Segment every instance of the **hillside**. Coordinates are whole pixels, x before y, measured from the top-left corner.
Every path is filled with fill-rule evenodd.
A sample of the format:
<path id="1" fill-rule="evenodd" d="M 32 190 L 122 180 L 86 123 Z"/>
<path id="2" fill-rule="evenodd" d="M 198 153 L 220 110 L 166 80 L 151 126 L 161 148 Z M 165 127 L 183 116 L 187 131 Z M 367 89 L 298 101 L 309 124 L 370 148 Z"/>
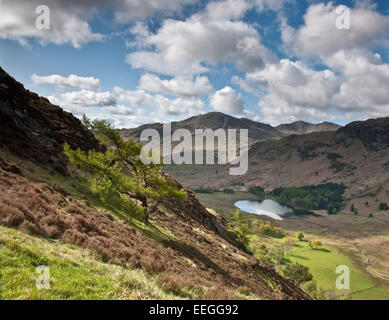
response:
<path id="1" fill-rule="evenodd" d="M 304 292 L 260 261 L 237 248 L 226 228 L 224 218 L 205 209 L 196 198 L 193 192 L 187 189 L 187 200 L 179 202 L 165 201 L 151 217 L 149 224 L 135 218 L 132 213 L 122 209 L 113 199 L 103 202 L 96 198 L 74 174 L 73 168 L 68 166 L 62 153 L 62 144 L 67 141 L 72 147 L 87 150 L 100 148 L 94 136 L 84 129 L 80 121 L 37 95 L 26 90 L 1 69 L 0 86 L 1 145 L 0 152 L 0 224 L 7 228 L 2 229 L 1 240 L 5 250 L 1 252 L 1 277 L 6 298 L 57 298 L 61 299 L 118 297 L 134 298 L 122 292 L 135 288 L 139 294 L 136 298 L 205 298 L 310 299 Z M 23 286 L 31 286 L 22 279 L 32 278 L 31 273 L 37 264 L 45 264 L 52 268 L 55 275 L 54 296 L 40 296 L 32 290 L 23 290 Z M 74 278 L 70 274 L 76 270 L 82 273 L 79 284 L 88 283 L 97 288 L 88 296 L 78 296 L 77 287 L 70 286 Z M 124 275 L 116 288 L 112 289 L 112 277 L 115 270 Z M 14 277 L 19 271 L 20 265 L 17 261 L 24 261 L 23 277 Z M 71 262 L 79 255 L 84 257 L 75 264 Z M 103 290 L 119 290 L 110 296 Z M 104 270 L 107 277 L 96 276 Z M 69 244 L 73 251 L 65 253 Z M 49 252 L 43 252 L 41 247 L 47 247 Z M 138 273 L 138 280 L 133 278 Z"/>
<path id="2" fill-rule="evenodd" d="M 339 128 L 340 126 L 328 122 L 320 124 L 312 124 L 305 122 L 297 122 L 290 124 L 281 125 L 277 127 L 272 127 L 271 125 L 258 122 L 245 118 L 237 118 L 218 112 L 211 112 L 209 113 L 192 117 L 185 120 L 171 123 L 173 132 L 178 129 L 188 129 L 193 135 L 196 128 L 197 129 L 210 129 L 215 130 L 221 128 L 226 130 L 231 129 L 248 129 L 249 143 L 271 139 L 276 139 L 293 134 L 301 134 L 311 132 L 318 132 L 335 130 Z M 127 139 L 132 138 L 137 140 L 144 129 L 156 129 L 161 135 L 163 124 L 158 123 L 143 125 L 137 128 L 129 129 L 123 129 L 121 132 L 123 137 Z"/>
<path id="3" fill-rule="evenodd" d="M 99 148 L 98 143 L 91 133 L 87 131 L 82 127 L 81 122 L 70 114 L 58 107 L 53 105 L 45 98 L 40 97 L 36 94 L 24 89 L 23 85 L 19 83 L 11 77 L 0 67 L 0 146 L 5 147 L 20 157 L 27 159 L 33 159 L 41 164 L 52 168 L 64 173 L 66 172 L 66 166 L 62 152 L 64 142 L 68 142 L 73 148 L 80 148 L 84 150 L 95 149 Z"/>
<path id="4" fill-rule="evenodd" d="M 297 121 L 289 124 L 282 124 L 276 127 L 277 130 L 286 135 L 298 134 L 302 134 L 315 132 L 334 131 L 342 127 L 338 125 L 333 123 L 328 122 L 324 122 L 317 124 L 312 124 L 307 122 L 301 121 Z"/>

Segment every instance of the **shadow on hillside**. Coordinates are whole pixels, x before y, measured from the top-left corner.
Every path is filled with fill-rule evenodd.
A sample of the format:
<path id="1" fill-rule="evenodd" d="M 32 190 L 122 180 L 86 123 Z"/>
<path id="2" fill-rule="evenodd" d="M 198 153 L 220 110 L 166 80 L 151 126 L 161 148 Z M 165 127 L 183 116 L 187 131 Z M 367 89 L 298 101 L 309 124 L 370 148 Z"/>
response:
<path id="1" fill-rule="evenodd" d="M 204 264 L 207 268 L 211 268 L 224 276 L 229 276 L 229 274 L 200 251 L 195 247 L 179 241 L 168 240 L 163 242 L 164 245 L 182 254 L 189 259 L 194 261 L 197 264 Z"/>
<path id="2" fill-rule="evenodd" d="M 303 260 L 311 260 L 309 258 L 302 256 L 294 254 L 291 254 L 293 255 L 289 255 L 292 257 Z"/>

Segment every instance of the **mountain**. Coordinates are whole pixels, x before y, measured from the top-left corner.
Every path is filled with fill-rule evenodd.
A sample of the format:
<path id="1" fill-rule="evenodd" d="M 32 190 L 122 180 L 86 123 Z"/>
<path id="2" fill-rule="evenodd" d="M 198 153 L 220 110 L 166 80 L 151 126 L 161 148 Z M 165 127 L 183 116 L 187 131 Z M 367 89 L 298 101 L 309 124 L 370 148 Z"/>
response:
<path id="1" fill-rule="evenodd" d="M 285 135 L 300 134 L 310 133 L 315 132 L 334 131 L 342 127 L 338 125 L 333 123 L 328 122 L 324 122 L 317 124 L 312 124 L 307 122 L 301 121 L 297 121 L 289 124 L 282 124 L 276 127 L 276 129 Z"/>
<path id="2" fill-rule="evenodd" d="M 179 129 L 186 129 L 194 134 L 195 129 L 210 129 L 214 130 L 222 128 L 226 130 L 231 129 L 248 129 L 249 143 L 271 139 L 278 139 L 293 134 L 301 134 L 311 132 L 331 131 L 340 128 L 338 125 L 327 122 L 319 124 L 311 124 L 306 122 L 300 121 L 290 124 L 286 124 L 276 127 L 272 127 L 271 125 L 258 122 L 245 118 L 237 118 L 218 112 L 211 112 L 201 115 L 192 117 L 182 121 L 173 122 L 171 123 L 172 131 Z M 156 129 L 161 135 L 162 133 L 163 124 L 159 123 L 155 123 L 153 124 L 146 124 L 136 128 L 128 129 L 122 129 L 121 132 L 122 136 L 126 139 L 132 138 L 138 140 L 142 131 L 145 129 Z"/>
<path id="3" fill-rule="evenodd" d="M 347 187 L 347 195 L 349 199 L 369 195 L 373 198 L 376 194 L 381 194 L 383 199 L 387 198 L 385 191 L 389 193 L 389 117 L 364 121 L 354 122 L 335 131 L 316 132 L 298 135 L 291 135 L 283 138 L 259 141 L 251 145 L 249 149 L 249 162 L 247 175 L 235 177 L 228 175 L 228 170 L 218 169 L 214 166 L 209 166 L 200 170 L 186 169 L 179 166 L 167 166 L 166 171 L 173 175 L 187 186 L 193 188 L 204 186 L 219 188 L 232 187 L 237 184 L 247 186 L 258 185 L 271 190 L 276 187 L 312 185 L 329 182 L 344 183 Z"/>
<path id="4" fill-rule="evenodd" d="M 215 130 L 221 128 L 226 129 L 248 129 L 249 137 L 249 141 L 252 142 L 260 140 L 278 138 L 280 137 L 280 132 L 276 129 L 269 125 L 257 122 L 244 118 L 240 119 L 218 112 L 211 112 L 209 113 L 192 117 L 182 121 L 173 122 L 171 123 L 172 131 L 179 129 L 188 129 L 193 135 L 196 128 L 197 129 L 210 129 Z M 156 129 L 161 135 L 162 133 L 163 124 L 159 123 L 153 124 L 146 124 L 134 129 L 124 129 L 121 131 L 122 135 L 125 139 L 131 138 L 138 140 L 141 133 L 144 129 Z"/>
<path id="5" fill-rule="evenodd" d="M 82 184 L 62 155 L 62 143 L 67 142 L 74 148 L 88 150 L 101 148 L 92 134 L 84 129 L 80 121 L 45 99 L 24 89 L 21 85 L 1 69 L 0 84 L 0 238 L 2 246 L 1 267 L 8 267 L 9 274 L 33 270 L 39 265 L 49 265 L 55 275 L 50 290 L 37 291 L 31 277 L 34 272 L 24 273 L 20 279 L 14 276 L 10 282 L 3 274 L 5 281 L 2 287 L 4 296 L 13 298 L 98 299 L 103 297 L 121 299 L 154 298 L 191 299 L 207 298 L 211 299 L 246 298 L 237 293 L 242 288 L 252 297 L 259 299 L 311 299 L 307 294 L 265 264 L 239 248 L 232 234 L 226 230 L 225 220 L 218 214 L 212 213 L 202 206 L 192 191 L 186 189 L 187 199 L 183 201 L 166 200 L 150 218 L 150 223 L 144 223 L 110 199 L 102 201 L 91 193 L 87 185 Z M 168 176 L 181 189 L 181 184 Z"/>

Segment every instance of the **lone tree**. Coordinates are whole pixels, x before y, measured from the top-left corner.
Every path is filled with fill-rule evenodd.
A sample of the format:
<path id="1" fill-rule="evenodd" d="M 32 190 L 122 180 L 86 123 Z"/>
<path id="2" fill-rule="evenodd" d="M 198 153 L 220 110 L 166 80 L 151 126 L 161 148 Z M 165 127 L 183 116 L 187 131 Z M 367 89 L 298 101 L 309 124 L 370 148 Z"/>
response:
<path id="1" fill-rule="evenodd" d="M 322 242 L 316 239 L 314 240 L 309 242 L 309 246 L 313 249 L 315 250 L 323 246 Z"/>
<path id="2" fill-rule="evenodd" d="M 248 237 L 250 233 L 251 229 L 251 224 L 249 218 L 239 209 L 230 215 L 228 223 L 228 229 L 236 235 L 238 241 L 247 248 L 249 244 L 249 239 Z"/>
<path id="3" fill-rule="evenodd" d="M 301 232 L 297 232 L 296 235 L 296 239 L 300 240 L 298 241 L 303 241 L 304 237 L 305 237 L 303 233 Z"/>
<path id="4" fill-rule="evenodd" d="M 104 202 L 116 196 L 124 208 L 137 214 L 142 216 L 147 223 L 150 214 L 156 211 L 159 204 L 166 198 L 172 198 L 183 201 L 186 197 L 186 191 L 177 187 L 173 180 L 169 179 L 161 170 L 161 165 L 151 164 L 145 164 L 141 161 L 140 156 L 142 146 L 132 140 L 124 141 L 121 137 L 119 132 L 107 120 L 97 120 L 91 121 L 84 116 L 83 121 L 84 126 L 93 132 L 100 142 L 106 146 L 106 151 L 102 152 L 94 150 L 87 152 L 78 149 L 73 151 L 68 144 L 64 144 L 64 152 L 72 164 L 76 165 L 81 173 L 88 183 L 91 190 L 96 195 Z"/>
<path id="5" fill-rule="evenodd" d="M 309 268 L 305 266 L 298 263 L 294 264 L 287 265 L 283 271 L 284 276 L 289 279 L 293 282 L 298 286 L 304 283 L 312 280 L 313 278 L 312 274 L 309 272 Z"/>

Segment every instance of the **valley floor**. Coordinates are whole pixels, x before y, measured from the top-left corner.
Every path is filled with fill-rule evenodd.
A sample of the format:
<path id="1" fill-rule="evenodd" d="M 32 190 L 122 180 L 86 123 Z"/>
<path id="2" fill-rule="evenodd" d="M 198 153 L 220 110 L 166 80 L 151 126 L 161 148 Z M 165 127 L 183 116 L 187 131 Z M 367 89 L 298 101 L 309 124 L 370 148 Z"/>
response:
<path id="1" fill-rule="evenodd" d="M 324 245 L 320 250 L 312 250 L 309 246 L 307 241 L 295 242 L 291 250 L 282 261 L 282 266 L 296 262 L 308 266 L 316 281 L 318 286 L 324 289 L 336 292 L 335 283 L 337 276 L 335 270 L 338 265 L 344 265 L 349 266 L 351 272 L 350 279 L 350 287 L 352 294 L 352 299 L 368 300 L 373 299 L 389 299 L 389 213 L 375 211 L 373 217 L 369 217 L 368 210 L 361 210 L 357 216 L 346 209 L 336 215 L 328 215 L 323 213 L 319 216 L 298 216 L 286 219 L 277 223 L 290 237 L 294 237 L 296 232 L 301 231 L 305 234 L 305 240 L 319 239 Z M 195 194 L 205 206 L 221 213 L 225 216 L 235 210 L 234 203 L 239 200 L 262 200 L 254 195 L 241 191 L 230 195 L 219 192 L 208 194 Z M 268 248 L 282 243 L 282 240 L 262 235 L 254 234 L 250 240 L 265 244 Z M 250 215 L 253 220 L 268 220 L 266 218 Z"/>

